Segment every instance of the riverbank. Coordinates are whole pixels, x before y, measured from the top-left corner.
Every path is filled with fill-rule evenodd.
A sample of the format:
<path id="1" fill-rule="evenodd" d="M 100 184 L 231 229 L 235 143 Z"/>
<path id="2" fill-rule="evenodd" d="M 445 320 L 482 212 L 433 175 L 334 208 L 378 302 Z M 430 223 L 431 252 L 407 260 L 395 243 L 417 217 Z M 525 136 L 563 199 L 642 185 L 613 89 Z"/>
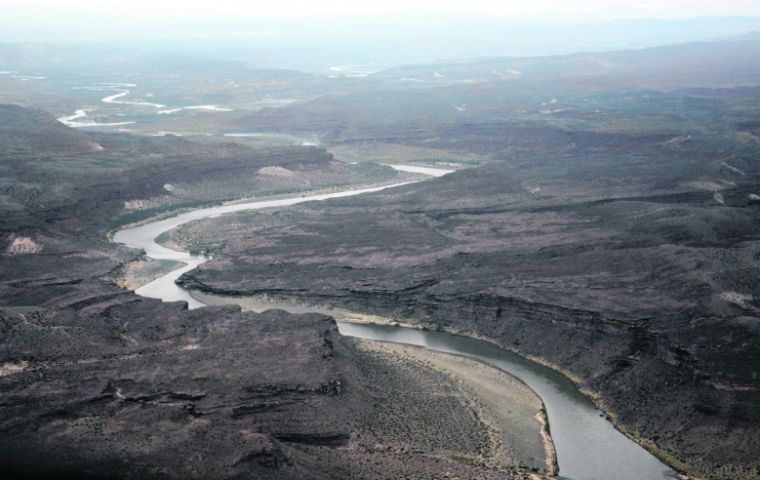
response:
<path id="1" fill-rule="evenodd" d="M 543 406 L 538 396 L 524 384 L 507 374 L 485 364 L 459 356 L 430 351 L 419 347 L 357 339 L 350 339 L 356 342 L 360 351 L 358 367 L 372 384 L 366 387 L 376 399 L 392 399 L 392 407 L 379 417 L 366 417 L 360 428 L 363 432 L 359 439 L 368 434 L 376 438 L 369 450 L 374 453 L 391 452 L 401 454 L 397 459 L 412 465 L 420 461 L 420 457 L 454 457 L 481 470 L 481 475 L 509 478 L 536 475 L 542 478 L 553 476 L 556 464 L 553 449 L 547 449 L 547 431 L 541 417 Z"/>
<path id="2" fill-rule="evenodd" d="M 478 335 L 562 370 L 587 392 L 596 392 L 596 401 L 618 426 L 672 464 L 699 477 L 722 479 L 756 479 L 760 471 L 755 451 L 758 444 L 757 400 L 758 318 L 752 300 L 735 303 L 735 292 L 757 299 L 756 272 L 748 267 L 757 260 L 757 207 L 744 201 L 750 185 L 735 188 L 725 205 L 716 206 L 709 192 L 659 194 L 648 188 L 637 197 L 600 197 L 600 192 L 579 192 L 576 200 L 526 191 L 506 164 L 464 170 L 444 178 L 356 199 L 296 207 L 283 212 L 255 212 L 185 225 L 172 235 L 226 245 L 221 255 L 179 279 L 185 287 L 233 295 L 266 294 L 397 319 L 412 319 L 435 329 Z"/>
<path id="3" fill-rule="evenodd" d="M 425 415 L 450 419 L 444 425 L 423 421 L 414 429 L 420 437 L 412 445 L 408 438 L 401 437 L 387 441 L 400 443 L 391 447 L 394 451 L 408 454 L 417 451 L 433 439 L 460 435 L 482 439 L 478 441 L 454 442 L 436 455 L 460 457 L 474 466 L 498 473 L 497 477 L 510 478 L 525 475 L 553 475 L 557 471 L 554 449 L 548 431 L 548 424 L 540 398 L 524 384 L 505 373 L 474 360 L 398 345 L 386 345 L 356 340 L 367 353 L 383 356 L 383 362 L 392 364 L 383 375 L 397 375 L 404 372 L 427 370 L 415 379 L 416 388 L 406 381 L 403 389 L 395 388 L 393 382 L 384 377 L 384 389 L 396 390 L 392 396 L 397 407 L 403 410 L 402 419 L 407 424 L 425 410 Z M 128 238 L 136 238 L 153 243 L 160 237 L 162 246 L 171 249 L 162 253 L 177 252 L 180 267 L 187 254 L 183 250 L 186 246 L 173 241 L 151 227 L 157 222 L 167 230 L 185 221 L 181 217 L 203 218 L 195 212 L 185 212 L 174 217 L 155 219 L 125 229 L 141 233 L 124 235 L 124 228 L 113 237 L 115 241 L 124 241 Z M 466 428 L 460 433 L 455 432 L 462 424 L 451 417 L 457 412 L 451 406 L 436 413 L 435 402 L 431 403 L 424 399 L 437 396 L 440 388 L 445 396 L 453 396 L 468 413 L 463 418 L 475 418 L 478 423 Z M 382 190 L 394 185 L 382 185 L 349 191 L 282 199 L 283 206 L 304 201 Z M 417 166 L 391 165 L 397 171 L 437 176 L 448 174 L 449 170 Z M 153 269 L 154 276 L 160 270 L 140 260 L 141 264 L 126 268 L 133 285 L 135 277 L 145 279 L 145 270 Z M 241 201 L 224 204 L 233 210 L 258 207 L 262 202 Z M 381 415 L 384 428 L 393 423 L 389 418 L 398 417 L 399 412 L 389 415 Z M 404 462 L 414 464 L 415 455 L 404 455 Z M 155 249 L 142 245 L 149 259 Z M 421 385 L 423 389 L 422 395 L 414 393 Z M 438 378 L 434 384 L 429 383 L 437 374 Z M 407 401 L 398 401 L 401 396 L 408 397 Z M 386 458 L 384 468 L 390 468 Z M 440 432 L 430 431 L 442 427 Z"/>
<path id="4" fill-rule="evenodd" d="M 187 207 L 168 210 L 142 219 L 121 225 L 115 230 L 109 231 L 105 237 L 110 241 L 114 241 L 114 236 L 118 231 L 137 228 L 163 220 L 168 220 L 183 215 L 189 215 L 196 210 L 216 207 L 226 207 L 232 210 L 252 203 L 263 202 L 291 202 L 294 198 L 291 194 L 275 194 L 253 197 L 245 197 L 221 203 L 209 202 L 194 208 Z M 171 262 L 153 259 L 143 254 L 140 258 L 123 265 L 120 269 L 122 273 L 117 278 L 117 283 L 124 288 L 131 290 L 136 290 L 147 285 L 172 271 Z M 352 185 L 350 190 L 333 187 L 328 189 L 308 190 L 302 191 L 299 198 L 303 201 L 341 195 L 347 191 L 361 190 L 372 191 L 391 187 L 399 184 L 399 179 L 403 182 L 414 182 L 420 179 L 416 174 L 432 171 L 437 175 L 446 170 L 418 168 L 411 170 L 396 169 L 402 173 L 402 178 L 396 179 L 392 182 L 384 182 Z M 201 253 L 205 255 L 212 253 L 205 247 L 202 252 L 196 252 L 192 247 L 192 241 L 189 245 L 185 242 L 181 243 L 167 235 L 161 235 L 156 238 L 156 243 L 171 250 L 182 252 L 187 248 L 191 254 Z"/>
<path id="5" fill-rule="evenodd" d="M 5 360 L 0 382 L 6 407 L 0 410 L 0 466 L 8 478 L 137 478 L 200 479 L 219 478 L 301 479 L 348 478 L 477 478 L 489 480 L 526 480 L 543 460 L 543 450 L 532 455 L 528 449 L 503 450 L 490 423 L 501 418 L 476 402 L 475 391 L 438 366 L 444 360 L 428 358 L 426 363 L 406 352 L 373 347 L 370 343 L 340 335 L 333 319 L 317 314 L 295 316 L 279 310 L 256 314 L 231 307 L 212 307 L 190 311 L 168 304 L 124 294 L 91 302 L 82 311 L 60 310 L 58 315 L 28 308 L 0 310 L 0 328 L 13 328 L 13 341 L 0 344 L 12 362 Z M 529 413 L 541 408 L 536 396 L 524 390 L 512 390 L 515 410 L 524 405 Z M 541 447 L 540 421 L 526 422 L 535 444 Z M 451 369 L 464 367 L 450 359 Z M 33 357 L 29 355 L 30 345 L 37 348 Z M 489 378 L 485 373 L 467 378 Z"/>
<path id="6" fill-rule="evenodd" d="M 116 283 L 121 288 L 133 291 L 180 267 L 182 263 L 164 260 L 155 260 L 142 256 L 120 266 L 119 272 L 116 276 Z"/>
<path id="7" fill-rule="evenodd" d="M 431 323 L 412 322 L 366 313 L 353 312 L 339 308 L 311 303 L 303 303 L 265 294 L 250 296 L 229 295 L 215 291 L 197 290 L 190 290 L 192 297 L 207 305 L 238 305 L 245 310 L 259 312 L 269 309 L 280 309 L 293 313 L 317 312 L 334 317 L 342 324 L 349 324 L 390 327 L 417 330 L 423 332 L 441 332 L 486 343 L 505 350 L 556 372 L 571 381 L 578 391 L 588 399 L 620 433 L 636 443 L 667 465 L 679 472 L 677 478 L 685 480 L 699 480 L 703 478 L 691 470 L 687 465 L 652 441 L 629 430 L 611 410 L 604 400 L 603 396 L 589 388 L 587 383 L 567 369 L 543 357 L 523 353 L 513 345 L 505 344 L 493 338 L 448 326 Z M 545 416 L 549 430 L 548 418 Z M 182 247 L 178 244 L 174 244 L 178 248 Z"/>
<path id="8" fill-rule="evenodd" d="M 411 414 L 424 410 L 430 414 L 431 406 L 424 400 L 441 388 L 458 398 L 462 407 L 471 413 L 466 416 L 478 419 L 479 427 L 465 429 L 464 435 L 475 437 L 486 435 L 487 440 L 478 442 L 466 442 L 467 448 L 476 448 L 472 454 L 457 453 L 469 462 L 510 477 L 524 473 L 534 475 L 553 475 L 558 469 L 544 408 L 539 397 L 524 384 L 506 373 L 473 360 L 400 345 L 388 345 L 359 341 L 365 351 L 382 356 L 393 364 L 393 370 L 406 370 L 433 369 L 440 377 L 434 387 L 427 383 L 432 375 L 430 370 L 414 383 L 427 385 L 424 395 L 416 395 L 407 387 L 396 392 L 392 397 L 410 396 L 407 402 L 397 402 L 398 406 Z M 428 431 L 432 425 L 421 423 L 415 430 L 426 433 L 414 444 L 396 448 L 418 450 L 420 446 L 441 435 Z M 423 167 L 393 165 L 396 170 L 439 176 L 444 175 L 450 171 Z M 183 256 L 182 246 L 164 237 L 162 244 Z M 447 437 L 451 435 L 458 422 L 446 422 Z M 451 417 L 453 410 L 437 412 L 436 417 Z M 146 265 L 133 265 L 134 270 L 144 272 Z M 386 378 L 384 382 L 388 388 L 393 388 L 393 383 Z M 149 231 L 152 222 L 141 222 Z M 117 241 L 124 238 L 121 232 L 114 237 Z M 389 423 L 388 416 L 383 415 L 383 424 Z M 446 448 L 457 451 L 454 444 Z M 131 279 L 139 276 L 132 272 Z M 235 202 L 242 207 L 244 202 Z M 382 186 L 370 190 L 386 188 Z"/>
<path id="9" fill-rule="evenodd" d="M 362 348 L 385 355 L 395 362 L 413 362 L 435 370 L 447 376 L 457 396 L 461 396 L 463 403 L 468 406 L 485 426 L 489 436 L 489 447 L 480 453 L 479 461 L 494 468 L 517 466 L 529 472 L 552 476 L 557 474 L 557 463 L 544 406 L 537 394 L 522 382 L 508 374 L 482 362 L 457 355 L 440 353 L 415 346 L 383 342 L 361 341 Z"/>
<path id="10" fill-rule="evenodd" d="M 361 190 L 371 190 L 387 188 L 401 183 L 417 181 L 425 177 L 420 171 L 410 171 L 396 170 L 401 173 L 400 177 L 380 182 L 361 182 L 344 185 L 337 185 L 325 188 L 311 189 L 305 188 L 296 192 L 276 193 L 248 196 L 238 196 L 220 200 L 212 200 L 196 202 L 189 206 L 177 205 L 168 205 L 160 209 L 138 210 L 129 211 L 129 216 L 135 216 L 140 218 L 119 223 L 113 226 L 106 236 L 109 240 L 113 240 L 114 234 L 119 230 L 135 228 L 161 220 L 175 217 L 201 209 L 216 207 L 241 205 L 258 202 L 274 202 L 282 200 L 290 200 L 299 196 L 304 197 L 319 197 L 339 194 L 346 191 Z"/>
<path id="11" fill-rule="evenodd" d="M 547 415 L 559 434 L 558 454 L 564 455 L 563 473 L 580 478 L 607 478 L 612 475 L 631 480 L 638 479 L 643 471 L 650 478 L 670 478 L 669 470 L 637 445 L 622 435 L 604 419 L 600 419 L 599 412 L 588 399 L 577 392 L 568 379 L 551 372 L 556 378 L 552 381 L 574 399 L 569 402 L 557 397 L 550 383 L 545 383 L 540 375 L 531 377 L 530 382 L 543 398 L 552 398 Z M 171 273 L 141 289 L 140 294 L 165 299 L 187 298 L 195 308 L 204 304 L 191 297 L 185 287 L 198 287 L 183 280 L 178 287 L 173 281 L 180 275 L 207 261 L 203 258 L 188 258 L 188 253 L 169 250 L 154 243 L 157 237 L 188 222 L 229 213 L 273 207 L 283 207 L 300 203 L 306 200 L 302 198 L 289 201 L 244 204 L 236 206 L 201 210 L 133 229 L 120 231 L 114 238 L 118 241 L 134 248 L 141 248 L 156 258 L 173 258 L 184 261 L 188 266 Z M 487 361 L 508 372 L 533 369 L 538 365 L 524 360 L 503 362 L 505 350 L 496 349 L 497 361 Z M 381 188 L 372 190 L 358 190 L 312 199 L 320 200 L 386 190 Z M 466 353 L 454 348 L 445 352 L 468 355 L 478 359 L 487 358 L 473 352 Z M 374 337 L 351 334 L 363 338 L 379 339 Z M 581 419 L 582 425 L 576 424 Z"/>
<path id="12" fill-rule="evenodd" d="M 479 451 L 477 460 L 500 470 L 509 469 L 514 473 L 514 468 L 540 474 L 554 475 L 557 470 L 556 456 L 549 432 L 545 409 L 539 397 L 523 383 L 506 373 L 482 363 L 463 357 L 447 355 L 400 345 L 386 345 L 363 342 L 364 347 L 382 353 L 394 353 L 397 358 L 402 355 L 405 362 L 413 361 L 418 364 L 425 364 L 461 384 L 467 384 L 465 395 L 468 404 L 478 405 L 476 417 L 483 417 L 488 426 L 486 430 L 490 438 L 488 451 Z M 390 165 L 394 169 L 402 172 L 417 173 L 436 177 L 445 175 L 451 171 L 421 166 Z M 186 255 L 180 248 L 185 246 L 175 242 L 170 238 L 164 238 L 163 245 L 175 251 L 181 256 Z M 381 190 L 390 186 L 344 192 L 350 194 Z M 161 226 L 167 230 L 176 226 L 168 219 Z M 153 232 L 148 221 L 137 227 Z M 126 239 L 122 229 L 115 237 L 117 241 Z M 151 234 L 146 237 L 146 241 L 155 242 L 160 233 L 156 230 L 157 235 L 150 240 Z M 246 208 L 245 202 L 230 204 Z M 256 204 L 248 204 L 249 208 L 256 208 Z M 130 235 L 141 239 L 144 235 Z M 409 407 L 415 409 L 414 402 Z"/>
<path id="13" fill-rule="evenodd" d="M 652 447 L 621 428 L 615 417 L 606 413 L 605 406 L 600 397 L 587 389 L 582 381 L 560 367 L 539 357 L 522 355 L 514 346 L 501 344 L 495 340 L 465 331 L 433 324 L 422 324 L 369 314 L 353 312 L 343 309 L 314 304 L 300 303 L 266 295 L 246 296 L 230 296 L 198 290 L 190 290 L 193 298 L 206 305 L 239 305 L 243 310 L 258 312 L 273 309 L 296 313 L 317 312 L 337 318 L 343 334 L 391 342 L 387 345 L 425 345 L 424 351 L 439 350 L 468 356 L 469 361 L 483 362 L 491 368 L 495 365 L 500 366 L 505 374 L 515 371 L 529 375 L 519 380 L 529 379 L 528 389 L 532 385 L 540 385 L 544 394 L 551 393 L 550 401 L 554 396 L 554 389 L 569 388 L 558 385 L 547 388 L 519 366 L 512 363 L 500 363 L 498 356 L 492 356 L 493 352 L 502 350 L 524 359 L 523 363 L 533 363 L 555 372 L 556 377 L 553 381 L 564 381 L 572 385 L 571 389 L 587 403 L 581 414 L 591 417 L 599 426 L 610 425 L 612 432 L 608 431 L 598 434 L 608 438 L 612 443 L 621 442 L 620 438 L 629 438 L 664 462 L 670 459 L 661 457 Z M 641 462 L 640 469 L 654 476 L 650 478 L 672 478 L 664 464 L 660 472 L 658 463 L 645 455 L 641 456 L 634 447 L 631 454 L 640 458 L 626 466 L 621 462 L 617 478 L 639 478 L 637 460 Z M 435 340 L 436 335 L 449 335 L 452 340 L 479 342 L 489 347 L 491 354 L 479 356 L 481 349 L 464 346 L 460 347 Z M 554 418 L 571 415 L 571 410 L 561 399 L 558 404 L 552 403 Z M 561 446 L 566 448 L 580 432 L 560 431 L 566 444 Z M 348 328 L 349 325 L 377 327 L 378 331 Z M 547 431 L 551 429 L 550 417 L 544 412 Z M 417 330 L 422 336 L 406 335 Z M 569 391 L 559 397 L 572 396 L 573 392 Z M 587 473 L 589 466 L 585 465 L 580 468 Z M 588 423 L 583 427 L 573 426 L 577 428 L 592 428 Z M 550 446 L 545 448 L 555 451 L 552 441 Z M 581 476 L 577 478 L 604 478 Z M 674 461 L 668 465 L 679 466 Z M 611 475 L 615 470 L 616 466 L 609 471 Z M 563 417 L 561 423 L 567 423 Z M 564 452 L 569 457 L 571 452 Z"/>

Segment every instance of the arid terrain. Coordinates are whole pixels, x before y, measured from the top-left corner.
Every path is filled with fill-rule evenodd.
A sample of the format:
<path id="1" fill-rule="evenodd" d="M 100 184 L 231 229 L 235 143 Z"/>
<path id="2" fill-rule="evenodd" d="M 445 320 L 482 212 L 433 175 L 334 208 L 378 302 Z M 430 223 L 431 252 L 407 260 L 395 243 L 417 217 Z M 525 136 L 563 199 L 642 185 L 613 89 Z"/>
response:
<path id="1" fill-rule="evenodd" d="M 551 105 L 571 103 L 563 112 L 510 111 L 512 119 L 487 119 L 417 129 L 382 137 L 382 142 L 447 150 L 443 163 L 467 152 L 490 156 L 487 164 L 423 183 L 351 199 L 295 207 L 285 212 L 241 213 L 229 219 L 192 223 L 174 232 L 174 241 L 195 248 L 214 247 L 216 258 L 181 279 L 186 287 L 222 294 L 260 295 L 348 309 L 492 339 L 505 347 L 536 357 L 568 373 L 632 436 L 682 471 L 712 478 L 757 478 L 758 418 L 756 414 L 759 354 L 757 287 L 758 230 L 757 97 L 755 88 L 704 88 L 667 91 L 618 87 L 602 94 L 588 92 L 577 84 Z M 360 116 L 348 121 L 335 141 L 338 151 L 372 142 L 356 131 L 370 119 Z M 418 104 L 442 91 L 416 92 Z M 511 86 L 496 82 L 477 86 L 511 91 Z M 656 77 L 649 81 L 674 82 L 672 78 Z"/>
<path id="2" fill-rule="evenodd" d="M 4 310 L 1 328 L 14 340 L 3 345 L 3 357 L 27 359 L 3 364 L 3 411 L 0 420 L 4 441 L 2 466 L 9 478 L 250 478 L 366 478 L 455 476 L 461 478 L 528 478 L 519 472 L 550 472 L 541 436 L 541 401 L 524 386 L 497 371 L 453 357 L 365 344 L 339 335 L 332 319 L 318 315 L 293 316 L 276 310 L 261 315 L 245 314 L 228 307 L 189 312 L 153 301 L 127 301 L 124 296 L 107 307 L 93 305 L 86 314 L 70 310 Z M 45 451 L 45 462 L 39 462 L 39 451 Z"/>
<path id="3" fill-rule="evenodd" d="M 194 309 L 137 296 L 133 290 L 178 267 L 111 242 L 112 233 L 124 226 L 228 201 L 286 198 L 422 179 L 387 166 L 402 163 L 456 170 L 448 175 L 363 195 L 232 214 L 186 224 L 158 238 L 166 246 L 211 256 L 210 261 L 183 275 L 177 284 L 197 294 L 261 297 L 384 317 L 391 322 L 485 339 L 565 374 L 619 429 L 690 479 L 760 479 L 760 269 L 760 36 L 752 34 L 726 40 L 646 49 L 549 57 L 478 59 L 400 66 L 354 76 L 251 68 L 243 63 L 181 60 L 166 66 L 138 56 L 101 63 L 86 77 L 75 72 L 86 56 L 33 46 L 0 48 L 0 60 L 20 68 L 48 68 L 46 80 L 0 75 L 0 108 L 0 469 L 11 478 L 260 478 L 264 479 L 395 478 L 549 478 L 558 471 L 541 397 L 514 377 L 476 361 L 417 348 L 340 336 L 334 319 L 319 313 L 246 312 L 232 305 Z"/>
<path id="4" fill-rule="evenodd" d="M 288 146 L 261 150 L 234 144 L 206 146 L 178 139 L 148 139 L 121 134 L 91 134 L 66 128 L 41 112 L 5 105 L 3 123 L 5 198 L 2 226 L 6 243 L 2 258 L 0 325 L 0 435 L 3 445 L 0 466 L 9 478 L 290 478 L 433 478 L 521 478 L 553 472 L 553 452 L 546 436 L 541 401 L 530 389 L 503 373 L 472 361 L 397 347 L 385 347 L 339 336 L 333 319 L 319 315 L 295 316 L 275 311 L 257 315 L 226 307 L 188 311 L 185 306 L 140 298 L 128 291 L 173 268 L 173 263 L 146 261 L 139 252 L 114 246 L 106 237 L 115 224 L 254 192 L 257 196 L 277 198 L 295 189 L 314 192 L 405 179 L 390 168 L 373 165 L 345 166 L 320 148 Z M 270 172 L 294 172 L 282 182 Z M 298 185 L 288 183 L 294 176 L 306 180 Z M 89 148 L 95 141 L 102 149 Z"/>

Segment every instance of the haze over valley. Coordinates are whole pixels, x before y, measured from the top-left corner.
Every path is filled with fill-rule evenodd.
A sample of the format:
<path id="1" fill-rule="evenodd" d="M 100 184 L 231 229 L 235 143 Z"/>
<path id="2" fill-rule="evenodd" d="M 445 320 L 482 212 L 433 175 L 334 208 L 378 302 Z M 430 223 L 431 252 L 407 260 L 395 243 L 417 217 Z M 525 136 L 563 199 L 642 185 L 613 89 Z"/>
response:
<path id="1" fill-rule="evenodd" d="M 575 480 L 760 479 L 760 9 L 749 2 L 729 1 L 721 7 L 700 1 L 626 2 L 406 2 L 257 5 L 231 1 L 124 5 L 113 2 L 22 2 L 0 1 L 0 321 L 0 471 L 9 479 L 355 479 L 564 479 Z"/>

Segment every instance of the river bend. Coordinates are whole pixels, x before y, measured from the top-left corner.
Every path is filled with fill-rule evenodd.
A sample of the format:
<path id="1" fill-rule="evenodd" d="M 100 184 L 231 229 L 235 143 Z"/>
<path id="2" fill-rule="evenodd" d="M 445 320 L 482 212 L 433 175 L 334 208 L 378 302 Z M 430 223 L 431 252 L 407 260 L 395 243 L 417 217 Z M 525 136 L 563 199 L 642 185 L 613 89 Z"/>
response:
<path id="1" fill-rule="evenodd" d="M 420 346 L 433 350 L 461 355 L 477 359 L 503 370 L 523 381 L 541 397 L 546 407 L 560 471 L 560 478 L 578 480 L 662 480 L 675 478 L 674 472 L 639 445 L 618 431 L 589 399 L 580 393 L 570 380 L 557 372 L 490 343 L 466 337 L 402 327 L 359 324 L 339 321 L 339 330 L 344 335 L 373 340 L 387 341 Z M 414 183 L 410 181 L 384 186 L 280 199 L 230 204 L 194 210 L 171 217 L 120 230 L 114 235 L 114 241 L 132 248 L 144 250 L 147 257 L 157 260 L 168 260 L 180 262 L 182 266 L 136 290 L 137 295 L 169 301 L 185 301 L 191 309 L 213 303 L 231 303 L 235 299 L 204 295 L 202 302 L 174 282 L 182 275 L 207 261 L 208 257 L 172 250 L 157 244 L 156 237 L 188 222 L 242 211 L 273 208 L 282 208 L 302 203 L 363 194 Z M 404 165 L 390 165 L 397 170 L 430 175 L 436 177 L 448 174 L 450 170 Z M 299 308 L 277 303 L 270 306 L 298 312 Z M 309 312 L 320 310 L 308 307 Z"/>

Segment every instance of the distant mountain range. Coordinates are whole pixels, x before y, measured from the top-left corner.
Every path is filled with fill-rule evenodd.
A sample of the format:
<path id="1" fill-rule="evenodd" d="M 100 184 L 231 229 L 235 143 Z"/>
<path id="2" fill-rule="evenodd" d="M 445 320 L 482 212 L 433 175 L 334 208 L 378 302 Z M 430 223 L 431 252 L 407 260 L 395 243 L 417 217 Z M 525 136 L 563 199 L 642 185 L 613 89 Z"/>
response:
<path id="1" fill-rule="evenodd" d="M 536 56 L 640 48 L 730 37 L 760 30 L 760 17 L 699 18 L 680 20 L 650 19 L 628 19 L 609 21 L 550 19 L 538 17 L 500 17 L 466 14 L 440 14 L 435 16 L 397 17 L 353 17 L 323 21 L 288 19 L 263 19 L 216 23 L 212 26 L 184 25 L 171 19 L 146 19 L 137 25 L 120 19 L 118 25 L 107 20 L 97 27 L 77 28 L 78 18 L 64 25 L 57 20 L 49 25 L 26 25 L 6 19 L 0 21 L 0 42 L 50 44 L 64 52 L 71 50 L 72 42 L 100 50 L 127 50 L 140 55 L 175 53 L 189 55 L 198 60 L 224 60 L 243 61 L 264 68 L 290 68 L 323 71 L 335 66 L 361 66 L 375 70 L 407 63 L 431 62 L 442 59 L 494 56 Z M 0 70 L 6 69 L 8 59 L 0 52 Z"/>

